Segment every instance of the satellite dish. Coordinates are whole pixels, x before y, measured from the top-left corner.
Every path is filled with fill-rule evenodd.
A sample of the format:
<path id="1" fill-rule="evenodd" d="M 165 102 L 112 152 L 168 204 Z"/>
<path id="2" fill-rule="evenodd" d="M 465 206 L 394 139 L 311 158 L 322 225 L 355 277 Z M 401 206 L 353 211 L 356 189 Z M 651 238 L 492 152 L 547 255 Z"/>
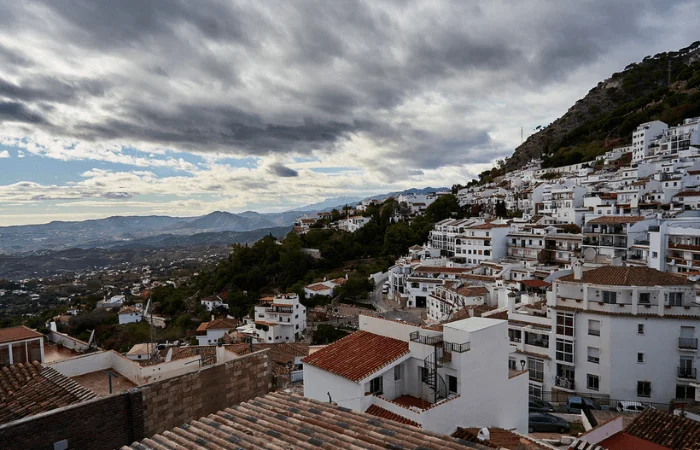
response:
<path id="1" fill-rule="evenodd" d="M 477 435 L 477 439 L 481 442 L 490 440 L 490 433 L 488 429 L 489 428 L 483 428 L 481 429 L 480 429 Z"/>
<path id="2" fill-rule="evenodd" d="M 584 248 L 583 255 L 585 260 L 587 261 L 591 261 L 595 260 L 597 252 L 594 248 L 589 247 L 585 249 Z"/>

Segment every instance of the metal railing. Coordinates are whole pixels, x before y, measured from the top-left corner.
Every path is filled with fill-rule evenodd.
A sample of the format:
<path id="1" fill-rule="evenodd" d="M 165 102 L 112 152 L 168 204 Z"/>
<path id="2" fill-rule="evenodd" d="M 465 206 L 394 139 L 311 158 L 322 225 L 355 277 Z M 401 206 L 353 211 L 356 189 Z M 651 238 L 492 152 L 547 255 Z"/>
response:
<path id="1" fill-rule="evenodd" d="M 678 368 L 677 374 L 678 378 L 687 379 L 696 379 L 697 372 L 697 368 L 679 367 Z"/>
<path id="2" fill-rule="evenodd" d="M 683 337 L 679 338 L 678 347 L 682 349 L 695 349 L 695 351 L 698 347 L 698 339 L 696 338 L 681 338 Z"/>
<path id="3" fill-rule="evenodd" d="M 433 346 L 441 344 L 443 341 L 443 336 L 426 336 L 422 335 L 417 331 L 410 333 L 409 337 L 411 341 Z"/>
<path id="4" fill-rule="evenodd" d="M 443 347 L 445 351 L 449 352 L 462 353 L 470 350 L 470 343 L 468 342 L 462 343 L 460 344 L 447 342 L 443 342 Z"/>

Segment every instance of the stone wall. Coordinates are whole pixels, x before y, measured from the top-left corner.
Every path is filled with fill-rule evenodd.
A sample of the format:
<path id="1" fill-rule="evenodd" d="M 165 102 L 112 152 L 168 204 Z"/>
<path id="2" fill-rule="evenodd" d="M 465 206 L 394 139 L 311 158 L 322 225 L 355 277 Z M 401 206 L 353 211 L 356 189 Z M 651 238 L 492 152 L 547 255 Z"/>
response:
<path id="1" fill-rule="evenodd" d="M 271 390 L 271 363 L 266 349 L 222 364 L 201 369 L 195 372 L 137 387 L 121 393 L 54 410 L 6 424 L 0 425 L 0 447 L 4 450 L 23 449 L 54 449 L 54 444 L 65 440 L 65 447 L 60 444 L 55 448 L 82 449 L 93 449 L 116 448 L 178 426 L 236 404 L 267 393 Z"/>
<path id="2" fill-rule="evenodd" d="M 146 385 L 141 388 L 143 398 L 145 426 L 145 436 L 150 436 L 175 427 L 187 422 L 221 410 L 227 407 L 267 393 L 271 388 L 271 366 L 266 351 L 260 351 L 226 363 L 174 378 Z"/>

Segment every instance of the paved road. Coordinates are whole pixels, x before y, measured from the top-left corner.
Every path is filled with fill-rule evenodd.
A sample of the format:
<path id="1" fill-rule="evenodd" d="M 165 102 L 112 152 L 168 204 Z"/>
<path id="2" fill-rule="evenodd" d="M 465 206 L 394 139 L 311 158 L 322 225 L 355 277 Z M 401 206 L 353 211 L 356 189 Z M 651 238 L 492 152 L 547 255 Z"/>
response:
<path id="1" fill-rule="evenodd" d="M 394 320 L 401 320 L 410 323 L 423 324 L 421 317 L 424 310 L 423 308 L 411 308 L 403 309 L 399 308 L 393 300 L 388 299 L 387 294 L 382 294 L 383 283 L 375 288 L 371 295 L 372 300 L 372 304 L 381 315 L 383 317 Z"/>

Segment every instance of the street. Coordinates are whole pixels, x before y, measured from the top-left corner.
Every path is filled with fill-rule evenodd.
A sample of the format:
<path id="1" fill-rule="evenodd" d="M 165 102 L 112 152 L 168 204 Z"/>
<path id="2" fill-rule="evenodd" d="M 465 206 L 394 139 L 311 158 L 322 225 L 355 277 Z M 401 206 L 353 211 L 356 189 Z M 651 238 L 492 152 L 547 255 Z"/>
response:
<path id="1" fill-rule="evenodd" d="M 424 311 L 424 308 L 414 308 L 402 309 L 396 306 L 396 303 L 389 299 L 388 298 L 387 294 L 382 293 L 383 283 L 380 283 L 371 294 L 372 304 L 384 319 L 397 320 L 404 321 L 408 323 L 418 324 L 423 325 L 422 315 Z"/>

